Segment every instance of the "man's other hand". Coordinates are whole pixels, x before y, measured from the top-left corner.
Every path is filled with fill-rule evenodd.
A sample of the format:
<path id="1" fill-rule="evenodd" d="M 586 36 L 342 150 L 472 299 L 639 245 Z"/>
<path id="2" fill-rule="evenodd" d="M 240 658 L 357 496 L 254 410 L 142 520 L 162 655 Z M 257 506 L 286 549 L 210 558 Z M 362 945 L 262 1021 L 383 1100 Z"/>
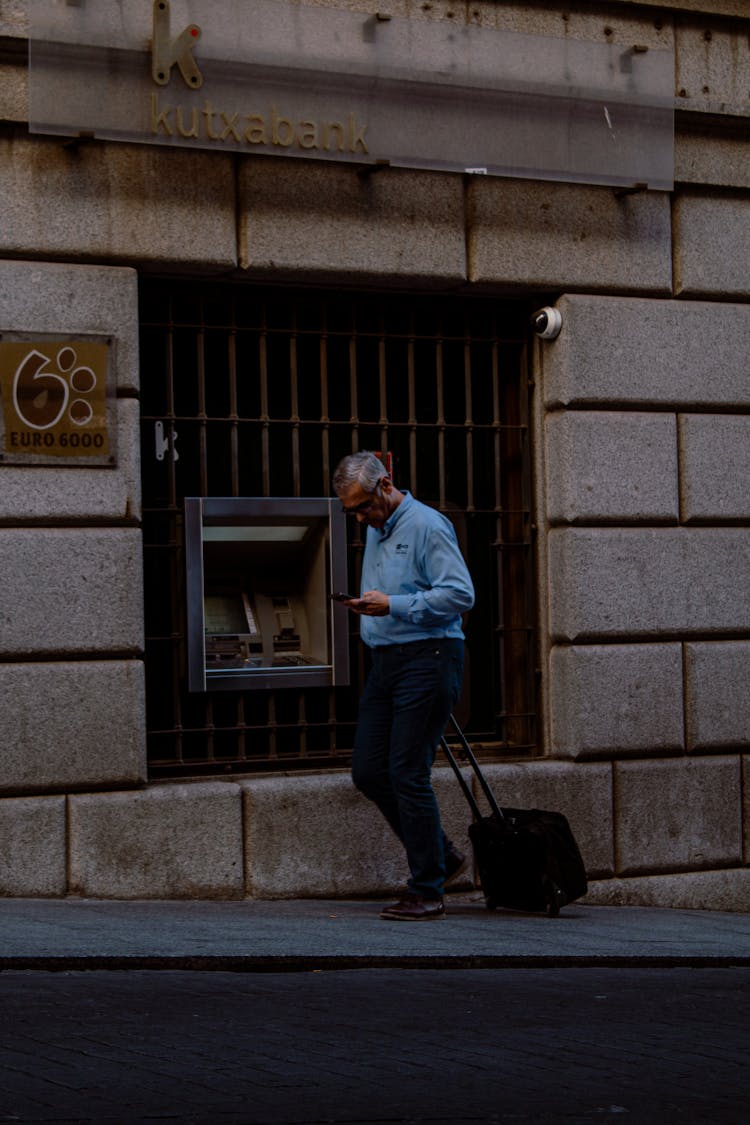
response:
<path id="1" fill-rule="evenodd" d="M 361 597 L 354 601 L 346 603 L 348 608 L 361 615 L 374 616 L 385 616 L 389 614 L 390 610 L 390 600 L 388 595 L 376 590 L 371 590 L 363 593 Z"/>

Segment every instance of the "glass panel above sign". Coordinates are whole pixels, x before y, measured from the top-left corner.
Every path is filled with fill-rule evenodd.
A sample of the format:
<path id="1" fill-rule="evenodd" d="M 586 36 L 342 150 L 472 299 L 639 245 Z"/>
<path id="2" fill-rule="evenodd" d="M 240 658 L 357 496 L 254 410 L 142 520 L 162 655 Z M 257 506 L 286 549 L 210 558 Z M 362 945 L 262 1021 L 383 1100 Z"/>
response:
<path id="1" fill-rule="evenodd" d="M 673 185 L 674 55 L 667 51 L 513 33 L 446 20 L 392 18 L 278 0 L 114 0 L 31 0 L 30 128 L 37 133 L 92 136 L 125 141 L 375 165 L 409 167 L 669 190 Z"/>

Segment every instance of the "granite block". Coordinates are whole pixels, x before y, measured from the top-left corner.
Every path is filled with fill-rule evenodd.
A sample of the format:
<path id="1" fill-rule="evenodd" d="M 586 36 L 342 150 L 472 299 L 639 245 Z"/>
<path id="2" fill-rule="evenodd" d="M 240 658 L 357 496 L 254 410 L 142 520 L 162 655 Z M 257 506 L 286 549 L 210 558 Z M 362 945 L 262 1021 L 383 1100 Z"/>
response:
<path id="1" fill-rule="evenodd" d="M 55 141 L 17 137 L 0 137 L 0 195 L 4 202 L 0 218 L 0 254 L 105 259 L 109 262 L 190 266 L 203 272 L 225 271 L 236 265 L 234 166 L 231 154 L 109 142 L 83 143 L 67 147 Z"/>
<path id="2" fill-rule="evenodd" d="M 557 303 L 564 324 L 556 341 L 540 343 L 542 367 L 541 378 L 545 406 L 601 406 L 626 408 L 638 404 L 660 407 L 683 405 L 746 409 L 750 406 L 746 340 L 750 337 L 750 305 L 715 302 L 652 300 L 637 298 L 579 295 L 564 295 Z"/>
<path id="3" fill-rule="evenodd" d="M 647 528 L 615 529 L 554 528 L 548 535 L 549 621 L 552 640 L 565 641 L 605 638 L 643 638 L 677 634 L 686 637 L 750 630 L 750 528 Z"/>
<path id="4" fill-rule="evenodd" d="M 720 415 L 684 414 L 679 417 L 680 467 L 680 486 L 683 518 L 684 522 L 699 521 L 750 520 L 750 415 Z"/>
<path id="5" fill-rule="evenodd" d="M 239 172 L 240 230 L 240 265 L 250 275 L 313 279 L 337 282 L 374 279 L 398 283 L 419 283 L 432 287 L 456 284 L 466 278 L 462 182 L 460 177 L 438 173 L 392 169 L 360 176 L 355 168 L 300 160 L 283 161 L 260 157 L 242 159 Z"/>
<path id="6" fill-rule="evenodd" d="M 615 852 L 617 875 L 671 872 L 728 867 L 742 863 L 742 800 L 740 760 L 738 756 L 706 756 L 687 759 L 664 759 L 656 761 L 618 762 L 614 764 Z"/>
<path id="7" fill-rule="evenodd" d="M 700 642 L 685 644 L 687 746 L 690 751 L 708 750 L 726 747 L 748 747 L 750 742 L 750 641 Z"/>
<path id="8" fill-rule="evenodd" d="M 467 189 L 468 278 L 473 283 L 546 290 L 584 287 L 588 291 L 616 288 L 624 291 L 668 294 L 671 290 L 671 231 L 668 193 L 644 192 L 619 198 L 610 188 L 479 176 L 472 177 Z"/>
<path id="9" fill-rule="evenodd" d="M 682 184 L 695 184 L 750 189 L 750 165 L 747 141 L 741 132 L 740 124 L 737 135 L 719 133 L 709 125 L 689 132 L 678 129 L 675 139 L 675 179 Z"/>
<path id="10" fill-rule="evenodd" d="M 146 778 L 144 669 L 140 661 L 84 661 L 0 664 L 0 757 L 3 763 L 0 793 L 53 791 L 97 786 L 137 784 Z"/>
<path id="11" fill-rule="evenodd" d="M 2 53 L 6 56 L 0 63 L 0 121 L 18 123 L 26 123 L 28 119 L 28 68 L 26 64 L 27 57 L 21 58 L 17 56 L 8 58 L 6 51 Z M 0 17 L 0 30 L 3 23 Z"/>
<path id="12" fill-rule="evenodd" d="M 750 867 L 732 867 L 720 870 L 607 879 L 589 884 L 589 892 L 582 902 L 588 905 L 656 907 L 682 911 L 691 910 L 721 911 L 747 913 L 750 902 Z"/>
<path id="13" fill-rule="evenodd" d="M 143 647 L 142 547 L 140 530 L 123 528 L 0 528 L 0 571 L 6 576 L 0 588 L 0 653 L 5 657 L 45 654 L 118 652 L 139 655 Z"/>
<path id="14" fill-rule="evenodd" d="M 676 426 L 673 414 L 608 411 L 566 411 L 549 414 L 545 423 L 545 452 L 547 517 L 552 523 L 615 522 L 654 520 L 677 522 L 679 512 Z"/>
<path id="15" fill-rule="evenodd" d="M 395 893 L 404 888 L 409 874 L 403 847 L 374 805 L 356 790 L 347 772 L 295 777 L 260 778 L 242 782 L 246 839 L 246 883 L 248 894 L 255 898 L 340 897 L 350 895 Z M 458 848 L 467 850 L 470 814 L 451 769 L 439 768 L 434 771 L 433 781 L 445 829 Z"/>
<path id="16" fill-rule="evenodd" d="M 677 107 L 699 113 L 746 116 L 750 83 L 750 53 L 746 31 L 741 23 L 711 18 L 717 15 L 733 15 L 747 18 L 748 12 L 745 0 L 720 0 L 719 4 L 685 4 L 685 7 L 702 7 L 706 14 L 675 20 L 675 47 Z"/>
<path id="17" fill-rule="evenodd" d="M 675 293 L 684 296 L 714 295 L 724 298 L 746 298 L 750 296 L 750 271 L 747 266 L 750 255 L 750 199 L 741 195 L 693 194 L 683 191 L 676 196 L 673 213 L 675 248 Z"/>
<path id="18" fill-rule="evenodd" d="M 680 644 L 622 644 L 556 647 L 551 651 L 549 697 L 551 749 L 555 755 L 576 759 L 603 755 L 651 755 L 684 749 L 682 652 Z"/>
<path id="19" fill-rule="evenodd" d="M 70 892 L 84 896 L 122 899 L 239 898 L 243 896 L 243 868 L 241 798 L 239 786 L 221 781 L 190 784 L 161 784 L 142 791 L 85 794 L 71 797 L 69 812 L 70 854 Z"/>
<path id="20" fill-rule="evenodd" d="M 58 896 L 66 894 L 66 802 L 63 796 L 0 799 L 0 896 L 25 897 Z"/>

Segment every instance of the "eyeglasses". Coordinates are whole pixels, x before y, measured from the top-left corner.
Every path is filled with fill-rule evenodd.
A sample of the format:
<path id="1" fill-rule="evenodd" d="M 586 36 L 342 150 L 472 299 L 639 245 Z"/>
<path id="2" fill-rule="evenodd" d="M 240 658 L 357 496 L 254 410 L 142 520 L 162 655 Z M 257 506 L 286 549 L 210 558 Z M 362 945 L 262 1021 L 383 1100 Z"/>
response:
<path id="1" fill-rule="evenodd" d="M 357 505 L 350 507 L 346 507 L 342 505 L 343 512 L 347 515 L 367 514 L 373 507 L 377 498 L 381 497 L 382 493 L 379 480 L 374 492 L 371 494 L 371 499 L 364 501 Z"/>

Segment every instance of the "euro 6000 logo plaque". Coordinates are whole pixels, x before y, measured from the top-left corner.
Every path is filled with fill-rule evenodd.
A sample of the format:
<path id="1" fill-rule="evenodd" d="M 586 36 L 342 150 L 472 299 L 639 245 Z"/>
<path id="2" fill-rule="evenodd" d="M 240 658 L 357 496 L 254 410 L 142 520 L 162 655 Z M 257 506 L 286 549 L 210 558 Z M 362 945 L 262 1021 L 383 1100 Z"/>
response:
<path id="1" fill-rule="evenodd" d="M 3 331 L 0 335 L 0 397 L 2 401 L 0 456 L 2 464 L 44 464 L 115 465 L 113 408 L 114 401 L 112 341 L 105 337 L 61 335 L 36 335 Z"/>

